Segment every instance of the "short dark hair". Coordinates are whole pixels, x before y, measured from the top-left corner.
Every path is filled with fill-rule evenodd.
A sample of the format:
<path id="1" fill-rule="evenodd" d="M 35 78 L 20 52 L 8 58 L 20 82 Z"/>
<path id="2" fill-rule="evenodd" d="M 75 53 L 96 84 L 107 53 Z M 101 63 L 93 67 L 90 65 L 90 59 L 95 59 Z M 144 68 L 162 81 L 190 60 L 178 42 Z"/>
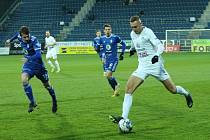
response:
<path id="1" fill-rule="evenodd" d="M 140 21 L 140 17 L 138 15 L 130 17 L 130 22 L 139 21 Z"/>
<path id="2" fill-rule="evenodd" d="M 23 34 L 29 35 L 29 31 L 30 32 L 28 27 L 26 26 L 21 26 L 20 31 L 20 35 Z"/>
<path id="3" fill-rule="evenodd" d="M 106 26 L 107 27 L 110 27 L 111 29 L 111 25 L 109 24 L 104 24 L 104 30 Z"/>
<path id="4" fill-rule="evenodd" d="M 99 32 L 101 32 L 101 30 L 97 29 L 96 28 L 96 33 Z"/>

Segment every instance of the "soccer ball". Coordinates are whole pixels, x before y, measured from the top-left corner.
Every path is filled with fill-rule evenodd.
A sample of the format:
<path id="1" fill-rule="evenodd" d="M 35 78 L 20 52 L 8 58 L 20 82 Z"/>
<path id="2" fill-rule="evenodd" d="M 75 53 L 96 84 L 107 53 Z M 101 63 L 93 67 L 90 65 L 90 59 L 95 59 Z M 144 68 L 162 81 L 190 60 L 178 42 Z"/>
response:
<path id="1" fill-rule="evenodd" d="M 132 129 L 133 126 L 131 121 L 128 119 L 121 119 L 118 124 L 120 132 L 123 133 L 129 133 Z"/>

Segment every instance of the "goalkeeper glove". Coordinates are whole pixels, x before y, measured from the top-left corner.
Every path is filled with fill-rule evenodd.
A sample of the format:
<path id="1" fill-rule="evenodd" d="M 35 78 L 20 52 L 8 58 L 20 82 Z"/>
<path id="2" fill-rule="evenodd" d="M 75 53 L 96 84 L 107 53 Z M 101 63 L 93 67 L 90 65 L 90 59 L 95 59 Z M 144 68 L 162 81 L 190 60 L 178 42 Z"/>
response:
<path id="1" fill-rule="evenodd" d="M 131 56 L 135 54 L 136 50 L 130 50 L 130 55 L 128 56 Z"/>
<path id="2" fill-rule="evenodd" d="M 159 58 L 156 54 L 151 60 L 152 64 L 154 64 L 154 63 L 158 62 L 158 58 Z"/>
<path id="3" fill-rule="evenodd" d="M 119 60 L 123 60 L 124 58 L 123 53 L 121 53 L 119 57 Z"/>

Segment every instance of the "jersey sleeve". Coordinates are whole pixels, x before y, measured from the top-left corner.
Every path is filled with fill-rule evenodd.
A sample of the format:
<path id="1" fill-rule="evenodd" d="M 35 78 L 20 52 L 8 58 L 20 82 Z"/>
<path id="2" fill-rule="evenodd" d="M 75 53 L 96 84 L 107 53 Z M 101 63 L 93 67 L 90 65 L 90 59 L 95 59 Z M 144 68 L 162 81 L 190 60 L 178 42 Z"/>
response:
<path id="1" fill-rule="evenodd" d="M 35 51 L 37 50 L 41 50 L 41 45 L 37 39 L 35 38 L 34 37 L 33 43 L 33 47 Z"/>
<path id="2" fill-rule="evenodd" d="M 148 30 L 149 39 L 153 46 L 155 46 L 156 51 L 157 49 L 156 55 L 158 55 L 158 56 L 163 53 L 164 49 L 164 45 L 162 43 L 156 36 L 152 30 Z"/>
<path id="3" fill-rule="evenodd" d="M 136 50 L 135 49 L 135 47 L 133 41 L 131 39 L 131 46 L 129 50 L 130 51 Z"/>
<path id="4" fill-rule="evenodd" d="M 54 37 L 52 37 L 52 41 L 55 45 L 56 43 L 56 41 Z"/>
<path id="5" fill-rule="evenodd" d="M 96 39 L 95 40 L 94 38 L 93 43 L 92 45 L 95 49 L 97 45 Z"/>
<path id="6" fill-rule="evenodd" d="M 14 40 L 19 38 L 17 37 L 21 35 L 17 32 L 10 38 L 10 42 L 14 41 Z"/>
<path id="7" fill-rule="evenodd" d="M 32 60 L 39 59 L 41 56 L 41 45 L 36 38 L 33 38 L 33 46 L 35 53 L 34 55 L 28 56 L 27 54 L 26 58 L 30 60 Z"/>
<path id="8" fill-rule="evenodd" d="M 98 40 L 96 40 L 96 37 L 93 42 L 93 45 L 96 52 L 100 52 L 100 48 L 101 44 L 102 40 L 101 42 L 101 38 Z"/>
<path id="9" fill-rule="evenodd" d="M 122 54 L 124 54 L 126 47 L 126 43 L 118 36 L 116 36 L 117 43 L 120 43 L 122 46 Z"/>

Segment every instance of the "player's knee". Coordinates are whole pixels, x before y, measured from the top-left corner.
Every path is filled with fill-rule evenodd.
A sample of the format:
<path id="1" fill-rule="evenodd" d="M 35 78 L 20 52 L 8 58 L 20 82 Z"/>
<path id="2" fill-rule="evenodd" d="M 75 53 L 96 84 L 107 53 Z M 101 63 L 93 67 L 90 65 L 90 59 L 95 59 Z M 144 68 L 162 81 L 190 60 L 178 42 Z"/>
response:
<path id="1" fill-rule="evenodd" d="M 134 90 L 134 87 L 132 85 L 128 84 L 127 85 L 125 90 L 127 94 L 128 93 L 132 94 Z"/>
<path id="2" fill-rule="evenodd" d="M 43 86 L 47 89 L 51 88 L 50 87 L 50 85 L 43 84 L 45 85 Z"/>
<path id="3" fill-rule="evenodd" d="M 27 80 L 23 80 L 25 81 L 22 81 L 23 86 L 25 86 L 29 84 L 29 81 Z"/>
<path id="4" fill-rule="evenodd" d="M 22 79 L 22 82 L 23 85 L 28 85 L 29 83 L 28 78 L 26 77 L 22 77 L 21 81 Z"/>
<path id="5" fill-rule="evenodd" d="M 106 77 L 107 79 L 111 79 L 112 78 L 112 74 L 108 73 L 106 73 Z"/>
<path id="6" fill-rule="evenodd" d="M 47 82 L 48 83 L 43 83 L 44 87 L 47 89 L 51 89 L 51 85 Z"/>
<path id="7" fill-rule="evenodd" d="M 109 79 L 111 79 L 111 76 L 106 74 L 106 78 Z"/>
<path id="8" fill-rule="evenodd" d="M 167 89 L 173 94 L 176 94 L 176 88 L 177 87 L 173 86 Z"/>

